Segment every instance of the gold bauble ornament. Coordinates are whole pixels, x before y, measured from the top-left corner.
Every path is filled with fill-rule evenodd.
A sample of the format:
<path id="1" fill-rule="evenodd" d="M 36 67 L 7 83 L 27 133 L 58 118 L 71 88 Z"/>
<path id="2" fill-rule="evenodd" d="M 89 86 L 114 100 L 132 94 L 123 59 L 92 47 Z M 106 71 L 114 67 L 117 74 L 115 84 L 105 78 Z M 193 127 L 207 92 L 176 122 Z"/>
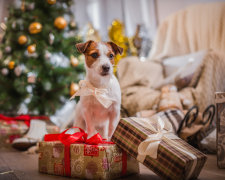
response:
<path id="1" fill-rule="evenodd" d="M 34 22 L 30 24 L 29 27 L 29 32 L 32 34 L 36 34 L 40 32 L 41 32 L 42 28 L 42 25 L 38 22 Z"/>
<path id="2" fill-rule="evenodd" d="M 79 62 L 79 60 L 75 57 L 72 55 L 70 57 L 70 62 L 73 67 L 74 67 L 78 66 Z"/>
<path id="3" fill-rule="evenodd" d="M 67 25 L 67 24 L 66 20 L 62 17 L 57 17 L 54 22 L 54 26 L 59 29 L 61 30 L 65 28 Z"/>
<path id="4" fill-rule="evenodd" d="M 76 83 L 72 82 L 70 86 L 70 96 L 73 96 L 79 89 L 79 85 Z"/>
<path id="5" fill-rule="evenodd" d="M 56 3 L 56 0 L 47 0 L 48 4 L 52 5 Z"/>
<path id="6" fill-rule="evenodd" d="M 20 37 L 19 35 L 18 42 L 20 45 L 23 45 L 27 43 L 27 37 L 25 35 L 21 35 Z"/>
<path id="7" fill-rule="evenodd" d="M 36 44 L 31 44 L 33 45 L 29 45 L 27 48 L 28 53 L 32 54 L 33 53 L 36 51 Z"/>
<path id="8" fill-rule="evenodd" d="M 10 69 L 14 69 L 15 63 L 14 61 L 10 61 L 8 64 L 8 68 Z"/>

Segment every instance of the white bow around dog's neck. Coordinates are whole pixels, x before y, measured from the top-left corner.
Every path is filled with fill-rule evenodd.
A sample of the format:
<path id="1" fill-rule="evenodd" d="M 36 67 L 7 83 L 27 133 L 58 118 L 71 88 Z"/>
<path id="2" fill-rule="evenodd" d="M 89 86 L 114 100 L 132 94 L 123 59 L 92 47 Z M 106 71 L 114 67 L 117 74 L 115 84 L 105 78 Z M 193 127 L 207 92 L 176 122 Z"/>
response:
<path id="1" fill-rule="evenodd" d="M 109 91 L 107 89 L 103 88 L 98 88 L 94 87 L 91 83 L 85 80 L 81 80 L 79 83 L 79 90 L 69 99 L 73 99 L 76 96 L 91 96 L 91 95 L 95 97 L 105 108 L 109 108 L 113 102 L 114 101 L 116 101 L 109 96 Z"/>

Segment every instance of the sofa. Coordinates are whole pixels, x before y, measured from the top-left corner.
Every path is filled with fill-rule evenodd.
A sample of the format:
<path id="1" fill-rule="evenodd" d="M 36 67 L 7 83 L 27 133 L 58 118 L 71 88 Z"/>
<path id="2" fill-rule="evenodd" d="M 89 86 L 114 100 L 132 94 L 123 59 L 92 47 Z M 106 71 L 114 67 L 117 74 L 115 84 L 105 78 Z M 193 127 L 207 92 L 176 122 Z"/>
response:
<path id="1" fill-rule="evenodd" d="M 161 88 L 169 83 L 177 87 L 183 110 L 187 109 L 194 105 L 198 106 L 201 112 L 209 105 L 214 103 L 214 93 L 217 91 L 225 91 L 225 18 L 225 2 L 218 2 L 216 3 L 210 3 L 198 4 L 179 11 L 167 17 L 159 26 L 157 32 L 149 57 L 146 62 L 141 62 L 138 57 L 127 57 L 121 60 L 118 65 L 117 75 L 119 80 L 122 92 L 122 106 L 129 115 L 133 115 L 140 111 L 147 110 L 153 110 L 158 111 L 158 106 L 162 96 Z M 204 51 L 201 58 L 197 57 L 198 65 L 194 68 L 190 68 L 194 66 L 183 62 L 181 67 L 177 66 L 172 68 L 170 75 L 166 75 L 167 67 L 166 61 L 170 62 L 182 62 L 191 60 L 196 62 L 195 58 L 190 58 L 200 51 Z M 186 84 L 178 87 L 177 80 L 185 81 L 188 80 Z M 190 69 L 192 70 L 192 74 L 187 74 Z M 189 76 L 184 77 L 184 72 Z M 183 77 L 179 80 L 178 75 Z M 185 106 L 185 101 L 187 102 Z"/>

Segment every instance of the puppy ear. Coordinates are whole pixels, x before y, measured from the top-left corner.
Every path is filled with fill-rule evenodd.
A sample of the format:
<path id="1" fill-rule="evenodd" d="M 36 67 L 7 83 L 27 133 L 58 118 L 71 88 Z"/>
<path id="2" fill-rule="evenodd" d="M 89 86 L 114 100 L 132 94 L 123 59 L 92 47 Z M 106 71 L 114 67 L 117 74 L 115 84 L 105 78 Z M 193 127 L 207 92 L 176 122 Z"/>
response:
<path id="1" fill-rule="evenodd" d="M 114 43 L 112 42 L 107 42 L 107 44 L 109 44 L 112 48 L 115 54 L 118 54 L 119 52 L 120 56 L 123 52 L 123 48 L 122 48 Z"/>
<path id="2" fill-rule="evenodd" d="M 79 43 L 75 45 L 77 49 L 80 53 L 84 53 L 89 45 L 93 42 L 95 41 L 90 40 L 84 43 Z"/>

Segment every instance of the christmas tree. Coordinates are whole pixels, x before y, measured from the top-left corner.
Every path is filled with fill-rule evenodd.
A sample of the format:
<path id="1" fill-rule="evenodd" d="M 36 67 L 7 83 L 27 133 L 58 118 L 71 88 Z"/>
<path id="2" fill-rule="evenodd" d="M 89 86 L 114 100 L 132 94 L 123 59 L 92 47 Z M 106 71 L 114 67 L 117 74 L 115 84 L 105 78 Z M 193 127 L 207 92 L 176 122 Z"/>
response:
<path id="1" fill-rule="evenodd" d="M 12 7 L 9 8 L 9 15 L 5 23 L 5 33 L 1 45 L 2 56 L 0 60 L 0 112 L 16 112 L 22 107 L 26 107 L 31 114 L 41 114 L 48 115 L 52 114 L 76 91 L 77 83 L 83 76 L 84 69 L 82 59 L 75 47 L 76 43 L 81 42 L 81 38 L 77 35 L 77 27 L 70 9 L 71 4 L 71 0 L 22 0 L 20 8 Z"/>

